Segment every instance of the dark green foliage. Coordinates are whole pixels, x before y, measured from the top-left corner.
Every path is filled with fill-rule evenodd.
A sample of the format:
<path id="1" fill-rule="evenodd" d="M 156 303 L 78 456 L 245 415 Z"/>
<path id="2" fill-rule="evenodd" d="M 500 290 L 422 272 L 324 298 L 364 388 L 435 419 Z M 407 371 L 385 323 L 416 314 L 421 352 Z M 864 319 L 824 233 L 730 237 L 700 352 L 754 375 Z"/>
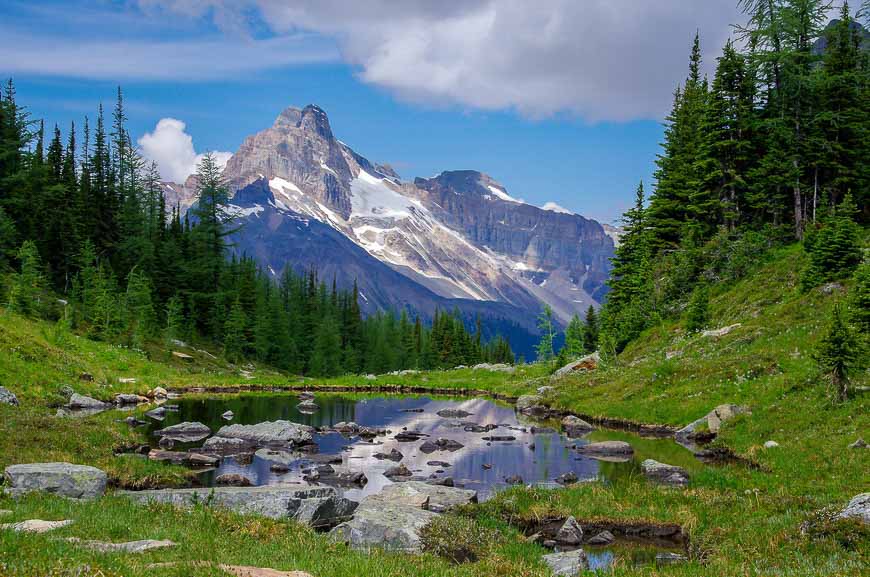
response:
<path id="1" fill-rule="evenodd" d="M 870 339 L 870 263 L 865 262 L 860 265 L 855 272 L 854 279 L 855 282 L 850 299 L 850 306 L 852 314 L 852 321 L 856 326 L 861 334 L 865 336 L 865 339 Z"/>
<path id="2" fill-rule="evenodd" d="M 709 288 L 705 285 L 699 285 L 694 291 L 690 299 L 686 312 L 686 330 L 689 332 L 697 332 L 707 327 L 709 320 Z"/>
<path id="3" fill-rule="evenodd" d="M 541 334 L 540 342 L 536 347 L 537 357 L 538 361 L 547 362 L 553 359 L 554 355 L 555 323 L 554 324 L 553 312 L 549 305 L 545 305 L 543 310 L 538 317 L 538 328 Z"/>
<path id="4" fill-rule="evenodd" d="M 14 274 L 10 288 L 8 304 L 10 309 L 25 316 L 39 316 L 44 308 L 47 295 L 42 262 L 35 244 L 31 241 L 25 241 L 18 252 L 17 256 L 20 263 L 20 272 Z"/>
<path id="5" fill-rule="evenodd" d="M 862 344 L 858 339 L 849 323 L 846 313 L 838 303 L 834 309 L 831 323 L 816 352 L 815 357 L 822 371 L 829 377 L 839 399 L 846 400 L 848 396 L 848 386 L 850 374 L 859 367 L 862 356 L 861 352 Z"/>
<path id="6" fill-rule="evenodd" d="M 842 204 L 835 208 L 833 215 L 820 221 L 819 226 L 808 229 L 804 241 L 804 246 L 809 258 L 809 262 L 801 277 L 801 285 L 805 290 L 825 282 L 850 276 L 860 263 L 862 255 L 860 244 L 861 231 L 859 226 L 854 220 L 855 211 L 851 195 L 847 195 Z"/>
<path id="7" fill-rule="evenodd" d="M 572 318 L 567 327 L 565 333 L 565 343 L 563 347 L 560 351 L 560 361 L 570 359 L 576 358 L 583 354 L 585 349 L 584 344 L 584 323 L 576 313 Z"/>
<path id="8" fill-rule="evenodd" d="M 588 354 L 597 350 L 599 335 L 599 324 L 598 317 L 594 308 L 590 305 L 587 311 L 582 333 L 583 343 L 583 352 Z"/>

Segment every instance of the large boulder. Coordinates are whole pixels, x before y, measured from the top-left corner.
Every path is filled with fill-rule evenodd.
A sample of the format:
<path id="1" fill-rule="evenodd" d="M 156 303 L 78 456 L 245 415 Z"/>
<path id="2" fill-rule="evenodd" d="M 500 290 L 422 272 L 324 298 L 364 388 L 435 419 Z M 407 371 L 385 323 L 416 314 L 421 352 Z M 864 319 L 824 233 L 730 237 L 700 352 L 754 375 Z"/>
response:
<path id="1" fill-rule="evenodd" d="M 679 486 L 684 486 L 688 484 L 689 480 L 689 474 L 684 468 L 659 462 L 652 459 L 645 459 L 641 465 L 641 469 L 644 475 L 649 479 L 661 484 Z"/>
<path id="2" fill-rule="evenodd" d="M 217 437 L 242 439 L 258 446 L 271 445 L 300 445 L 312 443 L 312 427 L 283 420 L 269 422 L 264 422 L 252 425 L 233 424 L 222 427 L 216 434 Z"/>
<path id="3" fill-rule="evenodd" d="M 82 499 L 94 499 L 104 494 L 107 482 L 107 476 L 105 472 L 94 467 L 60 462 L 23 464 L 8 466 L 5 470 L 4 475 L 8 494 L 15 496 L 34 491 L 48 492 L 66 497 Z"/>
<path id="4" fill-rule="evenodd" d="M 103 402 L 93 398 L 76 393 L 71 394 L 67 407 L 71 409 L 104 409 L 109 407 L 109 404 Z"/>
<path id="5" fill-rule="evenodd" d="M 598 352 L 594 352 L 577 360 L 570 362 L 556 371 L 553 376 L 557 378 L 566 376 L 575 372 L 583 372 L 597 369 L 598 365 L 600 362 L 600 356 Z"/>
<path id="6" fill-rule="evenodd" d="M 272 485 L 256 487 L 226 487 L 179 489 L 168 489 L 137 491 L 127 491 L 120 493 L 141 503 L 157 502 L 182 507 L 188 507 L 198 503 L 206 503 L 212 506 L 224 508 L 243 514 L 254 514 L 274 518 L 290 518 L 320 528 L 333 526 L 350 518 L 358 504 L 340 496 L 335 488 L 329 487 L 302 488 L 295 486 Z"/>
<path id="7" fill-rule="evenodd" d="M 198 422 L 183 422 L 165 428 L 155 432 L 154 434 L 162 439 L 166 439 L 183 443 L 200 441 L 206 438 L 211 434 L 211 430 L 208 426 Z"/>
<path id="8" fill-rule="evenodd" d="M 738 415 L 751 413 L 749 407 L 732 404 L 724 404 L 716 407 L 706 415 L 684 427 L 675 433 L 675 436 L 678 441 L 688 441 L 705 435 L 714 436 L 719 433 L 722 424 Z"/>
<path id="9" fill-rule="evenodd" d="M 588 568 L 589 564 L 585 553 L 581 548 L 576 550 L 549 554 L 542 557 L 543 560 L 548 566 L 555 577 L 575 577 L 579 575 Z"/>
<path id="10" fill-rule="evenodd" d="M 18 406 L 19 402 L 15 394 L 10 391 L 5 387 L 0 386 L 0 404 L 5 404 L 14 406 Z"/>
<path id="11" fill-rule="evenodd" d="M 578 545 L 583 541 L 583 531 L 581 527 L 574 517 L 570 515 L 556 533 L 554 539 L 557 544 L 573 546 Z"/>
<path id="12" fill-rule="evenodd" d="M 839 518 L 847 519 L 848 518 L 853 518 L 861 520 L 865 524 L 870 524 L 870 493 L 864 493 L 856 496 L 850 501 L 846 508 L 841 511 L 838 515 Z"/>
<path id="13" fill-rule="evenodd" d="M 523 395 L 518 398 L 516 402 L 516 410 L 522 414 L 535 417 L 545 417 L 550 413 L 550 409 L 547 406 L 543 405 L 543 398 L 539 395 Z"/>
<path id="14" fill-rule="evenodd" d="M 354 549 L 365 550 L 375 548 L 412 553 L 420 553 L 422 549 L 420 535 L 420 531 L 429 523 L 436 518 L 437 514 L 417 506 L 387 501 L 370 497 L 363 500 L 355 512 L 352 520 L 339 525 L 332 530 L 331 535 L 335 541 L 345 543 Z"/>

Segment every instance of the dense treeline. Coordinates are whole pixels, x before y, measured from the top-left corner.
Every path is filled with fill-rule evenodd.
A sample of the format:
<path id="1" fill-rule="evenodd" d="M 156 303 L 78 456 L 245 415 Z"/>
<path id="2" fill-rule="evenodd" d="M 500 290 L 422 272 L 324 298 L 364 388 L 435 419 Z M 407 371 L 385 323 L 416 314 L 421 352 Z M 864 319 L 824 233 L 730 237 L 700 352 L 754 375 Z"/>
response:
<path id="1" fill-rule="evenodd" d="M 234 363 L 253 358 L 288 371 L 320 376 L 420 368 L 445 368 L 463 364 L 515 361 L 508 342 L 498 337 L 484 344 L 480 324 L 470 333 L 458 313 L 437 312 L 430 327 L 417 318 L 410 319 L 406 311 L 362 317 L 356 291 L 330 287 L 313 271 L 301 276 L 288 269 L 278 283 L 260 271 L 250 258 L 229 259 L 229 236 L 235 231 L 228 193 L 215 160 L 207 154 L 198 167 L 198 202 L 184 215 L 177 207 L 167 207 L 156 165 L 143 163 L 125 126 L 126 117 L 120 88 L 109 128 L 100 107 L 93 132 L 86 117 L 80 134 L 73 124 L 64 138 L 57 125 L 47 133 L 43 122 L 35 123 L 17 100 L 12 80 L 0 92 L 0 268 L 7 282 L 8 305 L 22 314 L 57 318 L 69 328 L 95 338 L 140 347 L 159 339 L 205 341 L 222 345 L 226 358 Z"/>
<path id="2" fill-rule="evenodd" d="M 675 92 L 673 109 L 667 118 L 662 150 L 657 159 L 656 188 L 648 200 L 641 182 L 634 205 L 624 216 L 624 233 L 614 259 L 610 291 L 599 318 L 601 352 L 613 354 L 662 318 L 685 315 L 689 331 L 705 327 L 710 284 L 740 278 L 758 256 L 773 244 L 802 240 L 810 261 L 801 278 L 804 289 L 850 275 L 861 264 L 861 227 L 870 214 L 870 62 L 862 31 L 844 3 L 837 20 L 824 27 L 830 3 L 820 0 L 740 0 L 750 22 L 739 30 L 739 42 L 728 42 L 719 57 L 712 83 L 702 76 L 700 40 L 697 36 L 691 52 L 688 78 Z"/>

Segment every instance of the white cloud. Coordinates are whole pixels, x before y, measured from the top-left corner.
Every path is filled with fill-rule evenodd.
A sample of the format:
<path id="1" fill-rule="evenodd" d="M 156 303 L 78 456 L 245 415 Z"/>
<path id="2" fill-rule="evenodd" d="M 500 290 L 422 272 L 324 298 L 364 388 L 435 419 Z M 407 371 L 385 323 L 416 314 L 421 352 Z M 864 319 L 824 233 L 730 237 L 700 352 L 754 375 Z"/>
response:
<path id="1" fill-rule="evenodd" d="M 197 154 L 194 149 L 192 137 L 186 132 L 186 126 L 184 122 L 173 118 L 163 118 L 157 124 L 153 132 L 145 133 L 138 141 L 144 157 L 157 163 L 162 179 L 180 183 L 184 182 L 189 175 L 194 173 L 204 154 Z M 222 169 L 233 154 L 229 152 L 215 151 L 211 152 Z"/>
<path id="2" fill-rule="evenodd" d="M 574 214 L 573 212 L 554 202 L 551 201 L 546 203 L 541 207 L 542 209 L 559 213 L 570 214 Z"/>
<path id="3" fill-rule="evenodd" d="M 513 109 L 533 118 L 565 112 L 593 121 L 661 118 L 669 107 L 674 86 L 686 75 L 689 51 L 696 29 L 701 31 L 708 71 L 731 31 L 730 25 L 744 20 L 737 8 L 737 0 L 516 0 L 423 0 L 350 2 L 338 0 L 139 0 L 140 4 L 191 17 L 210 17 L 217 25 L 236 32 L 238 22 L 249 22 L 251 13 L 258 13 L 262 22 L 278 35 L 306 30 L 336 39 L 344 60 L 357 68 L 361 80 L 388 89 L 402 99 L 433 104 L 454 104 L 488 110 Z"/>

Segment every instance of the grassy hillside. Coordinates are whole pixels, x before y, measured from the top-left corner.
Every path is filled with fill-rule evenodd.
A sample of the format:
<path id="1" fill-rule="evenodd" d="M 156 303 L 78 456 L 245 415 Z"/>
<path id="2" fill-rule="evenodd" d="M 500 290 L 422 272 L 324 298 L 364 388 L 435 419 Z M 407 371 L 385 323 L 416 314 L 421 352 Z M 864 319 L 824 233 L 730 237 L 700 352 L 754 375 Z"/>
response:
<path id="1" fill-rule="evenodd" d="M 676 426 L 685 425 L 721 403 L 747 404 L 753 412 L 726 423 L 716 442 L 752 462 L 694 467 L 692 485 L 686 490 L 660 488 L 638 478 L 620 478 L 610 484 L 590 483 L 556 491 L 513 489 L 462 514 L 494 532 L 480 561 L 459 566 L 431 555 L 412 561 L 397 554 L 359 555 L 293 524 L 245 519 L 206 510 L 185 514 L 163 508 L 143 509 L 111 497 L 96 504 L 78 504 L 39 495 L 17 502 L 0 497 L 0 508 L 14 511 L 7 520 L 73 518 L 76 524 L 53 535 L 104 539 L 169 538 L 179 543 L 178 548 L 139 556 L 93 555 L 47 536 L 23 536 L 0 532 L 0 573 L 43 574 L 84 564 L 107 575 L 189 575 L 185 568 L 147 568 L 148 563 L 215 558 L 228 563 L 306 570 L 318 577 L 353 575 L 546 575 L 538 557 L 545 550 L 523 540 L 520 532 L 544 518 L 574 515 L 582 524 L 679 524 L 690 536 L 691 563 L 641 570 L 649 575 L 868 575 L 870 534 L 856 523 L 832 523 L 819 511 L 843 506 L 853 495 L 870 490 L 870 451 L 847 447 L 860 436 L 870 440 L 870 412 L 865 392 L 839 404 L 811 355 L 828 322 L 833 305 L 847 298 L 850 283 L 802 293 L 796 288 L 804 257 L 799 246 L 774 251 L 748 278 L 712 293 L 712 327 L 740 324 L 721 338 L 686 334 L 680 322 L 668 322 L 646 333 L 620 356 L 618 363 L 551 383 L 545 366 L 520 367 L 514 374 L 461 370 L 399 376 L 383 375 L 373 381 L 355 377 L 304 383 L 309 386 L 398 387 L 480 390 L 513 397 L 545 384 L 556 384 L 547 401 L 555 407 L 580 414 Z M 21 408 L 0 406 L 0 464 L 61 459 L 106 468 L 115 484 L 131 487 L 186 482 L 186 469 L 112 455 L 112 447 L 144 440 L 119 421 L 125 414 L 113 411 L 88 419 L 58 419 L 53 416 L 62 384 L 103 399 L 122 391 L 144 392 L 158 384 L 170 388 L 245 385 L 300 386 L 300 380 L 256 366 L 246 373 L 188 347 L 194 361 L 177 360 L 162 346 L 142 354 L 58 332 L 53 326 L 0 314 L 0 383 L 19 395 Z M 614 575 L 637 574 L 637 568 L 616 566 Z M 855 386 L 868 385 L 865 372 L 855 377 Z M 79 380 L 83 371 L 94 375 L 94 382 Z M 762 448 L 767 440 L 777 441 L 779 448 Z M 136 378 L 136 383 L 118 383 L 124 377 Z"/>

